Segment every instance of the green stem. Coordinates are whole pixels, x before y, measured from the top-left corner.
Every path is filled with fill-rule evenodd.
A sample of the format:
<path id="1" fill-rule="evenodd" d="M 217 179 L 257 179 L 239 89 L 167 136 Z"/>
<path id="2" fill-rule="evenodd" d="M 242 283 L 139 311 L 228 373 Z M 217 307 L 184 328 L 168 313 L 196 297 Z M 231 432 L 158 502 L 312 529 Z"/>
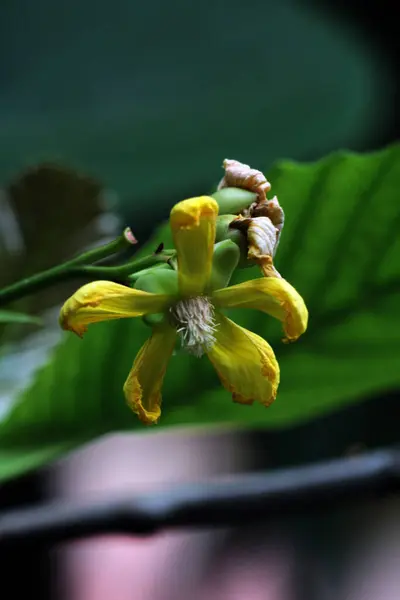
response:
<path id="1" fill-rule="evenodd" d="M 137 242 L 129 227 L 124 230 L 124 231 L 119 237 L 109 243 L 99 247 L 94 248 L 62 264 L 57 266 L 56 268 L 62 268 L 69 267 L 74 265 L 89 264 L 100 261 L 113 255 L 137 243 Z"/>
<path id="2" fill-rule="evenodd" d="M 37 274 L 25 278 L 0 290 L 0 307 L 62 281 L 79 277 L 94 279 L 123 280 L 133 273 L 160 263 L 167 263 L 175 251 L 166 251 L 131 261 L 123 265 L 114 267 L 91 266 L 91 263 L 101 260 L 135 243 L 134 239 L 131 235 L 130 230 L 125 230 L 123 234 L 111 243 L 91 250 L 82 254 L 75 258 Z"/>
<path id="3" fill-rule="evenodd" d="M 162 263 L 167 264 L 171 257 L 169 254 L 163 252 L 158 254 L 154 254 L 132 261 L 120 266 L 112 267 L 90 266 L 83 266 L 76 270 L 76 274 L 84 275 L 93 279 L 100 279 L 123 280 L 134 273 L 145 270 L 147 271 L 152 267 Z M 1 291 L 0 293 L 0 301 L 1 299 Z"/>

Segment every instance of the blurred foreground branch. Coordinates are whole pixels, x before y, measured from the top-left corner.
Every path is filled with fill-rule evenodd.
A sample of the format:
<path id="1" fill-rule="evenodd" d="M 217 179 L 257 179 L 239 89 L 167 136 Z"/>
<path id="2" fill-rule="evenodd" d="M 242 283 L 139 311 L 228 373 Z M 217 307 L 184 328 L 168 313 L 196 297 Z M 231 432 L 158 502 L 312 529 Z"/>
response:
<path id="1" fill-rule="evenodd" d="M 182 485 L 133 498 L 114 498 L 97 503 L 83 504 L 55 502 L 31 508 L 8 512 L 0 516 L 0 545 L 11 544 L 48 544 L 103 534 L 122 534 L 147 535 L 167 528 L 242 526 L 255 521 L 270 520 L 279 517 L 313 513 L 343 504 L 361 506 L 367 501 L 391 493 L 400 491 L 400 451 L 387 450 L 313 465 L 281 470 L 270 473 L 240 475 L 228 481 L 212 481 Z"/>

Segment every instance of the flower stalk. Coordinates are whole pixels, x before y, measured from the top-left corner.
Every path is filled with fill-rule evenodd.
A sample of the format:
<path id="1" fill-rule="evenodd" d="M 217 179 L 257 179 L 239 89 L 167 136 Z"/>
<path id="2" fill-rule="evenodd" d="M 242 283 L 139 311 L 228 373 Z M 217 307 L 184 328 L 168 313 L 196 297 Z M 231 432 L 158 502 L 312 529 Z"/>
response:
<path id="1" fill-rule="evenodd" d="M 65 262 L 16 282 L 0 290 L 0 307 L 63 281 L 76 278 L 103 279 L 115 281 L 126 281 L 131 274 L 162 264 L 167 264 L 173 257 L 175 252 L 171 250 L 152 254 L 139 259 L 132 260 L 122 265 L 110 267 L 93 265 L 132 246 L 137 242 L 130 229 L 126 228 L 122 234 L 109 243 L 83 253 Z"/>

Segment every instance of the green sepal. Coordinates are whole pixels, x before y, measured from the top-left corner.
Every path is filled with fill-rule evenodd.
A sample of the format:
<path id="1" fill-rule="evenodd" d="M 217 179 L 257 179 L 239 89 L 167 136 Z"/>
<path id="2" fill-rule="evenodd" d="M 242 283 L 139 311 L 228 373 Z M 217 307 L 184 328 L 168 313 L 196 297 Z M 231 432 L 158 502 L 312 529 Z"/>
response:
<path id="1" fill-rule="evenodd" d="M 128 280 L 130 285 L 130 287 L 134 287 L 134 283 L 141 277 L 150 273 L 154 273 L 155 271 L 166 270 L 173 270 L 171 266 L 166 262 L 167 263 L 162 263 L 154 265 L 153 266 L 139 271 L 132 274 L 128 276 Z"/>
<path id="2" fill-rule="evenodd" d="M 215 244 L 214 249 L 212 267 L 210 278 L 207 287 L 208 291 L 225 288 L 229 283 L 233 273 L 239 262 L 240 256 L 240 251 L 238 246 L 231 240 L 224 240 Z"/>
<path id="3" fill-rule="evenodd" d="M 219 215 L 232 214 L 238 214 L 257 200 L 257 194 L 240 188 L 232 187 L 227 187 L 213 193 L 212 196 L 217 202 L 219 207 Z"/>
<path id="4" fill-rule="evenodd" d="M 152 328 L 158 325 L 160 325 L 164 323 L 166 318 L 164 313 L 153 313 L 155 314 L 150 314 L 142 316 L 142 321 L 148 326 Z"/>
<path id="5" fill-rule="evenodd" d="M 155 294 L 165 294 L 173 297 L 177 297 L 179 292 L 178 285 L 178 276 L 177 272 L 171 269 L 153 269 L 152 272 L 149 272 L 140 276 L 132 286 L 136 289 Z M 153 314 L 145 315 L 141 318 L 145 324 L 151 327 L 162 324 L 165 320 L 166 317 L 164 313 L 155 313 Z"/>
<path id="6" fill-rule="evenodd" d="M 155 294 L 165 294 L 173 296 L 177 296 L 179 292 L 178 287 L 178 275 L 176 271 L 172 269 L 153 269 L 152 272 L 145 273 L 138 278 L 132 287 L 144 291 Z"/>

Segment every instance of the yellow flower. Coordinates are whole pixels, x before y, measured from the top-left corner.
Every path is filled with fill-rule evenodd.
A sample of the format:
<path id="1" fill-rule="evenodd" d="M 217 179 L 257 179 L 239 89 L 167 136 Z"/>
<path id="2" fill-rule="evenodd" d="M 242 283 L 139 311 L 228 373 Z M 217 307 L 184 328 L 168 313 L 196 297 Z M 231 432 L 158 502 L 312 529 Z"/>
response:
<path id="1" fill-rule="evenodd" d="M 234 401 L 245 404 L 257 401 L 267 406 L 275 399 L 279 382 L 279 367 L 272 349 L 261 337 L 239 326 L 222 314 L 221 309 L 237 307 L 256 309 L 268 313 L 282 322 L 287 341 L 295 341 L 307 328 L 308 313 L 305 304 L 295 289 L 283 279 L 263 278 L 216 290 L 211 290 L 210 283 L 218 206 L 213 198 L 205 196 L 182 201 L 173 208 L 170 215 L 170 223 L 177 252 L 178 273 L 172 272 L 177 278 L 176 293 L 151 293 L 107 281 L 97 281 L 83 286 L 64 304 L 60 314 L 60 323 L 63 328 L 82 336 L 89 324 L 105 320 L 164 313 L 165 319 L 153 327 L 152 335 L 139 351 L 124 386 L 126 401 L 142 422 L 148 424 L 157 423 L 161 413 L 161 386 L 167 366 L 178 336 L 185 350 L 197 356 L 206 354 L 214 366 L 223 385 L 232 393 Z"/>

